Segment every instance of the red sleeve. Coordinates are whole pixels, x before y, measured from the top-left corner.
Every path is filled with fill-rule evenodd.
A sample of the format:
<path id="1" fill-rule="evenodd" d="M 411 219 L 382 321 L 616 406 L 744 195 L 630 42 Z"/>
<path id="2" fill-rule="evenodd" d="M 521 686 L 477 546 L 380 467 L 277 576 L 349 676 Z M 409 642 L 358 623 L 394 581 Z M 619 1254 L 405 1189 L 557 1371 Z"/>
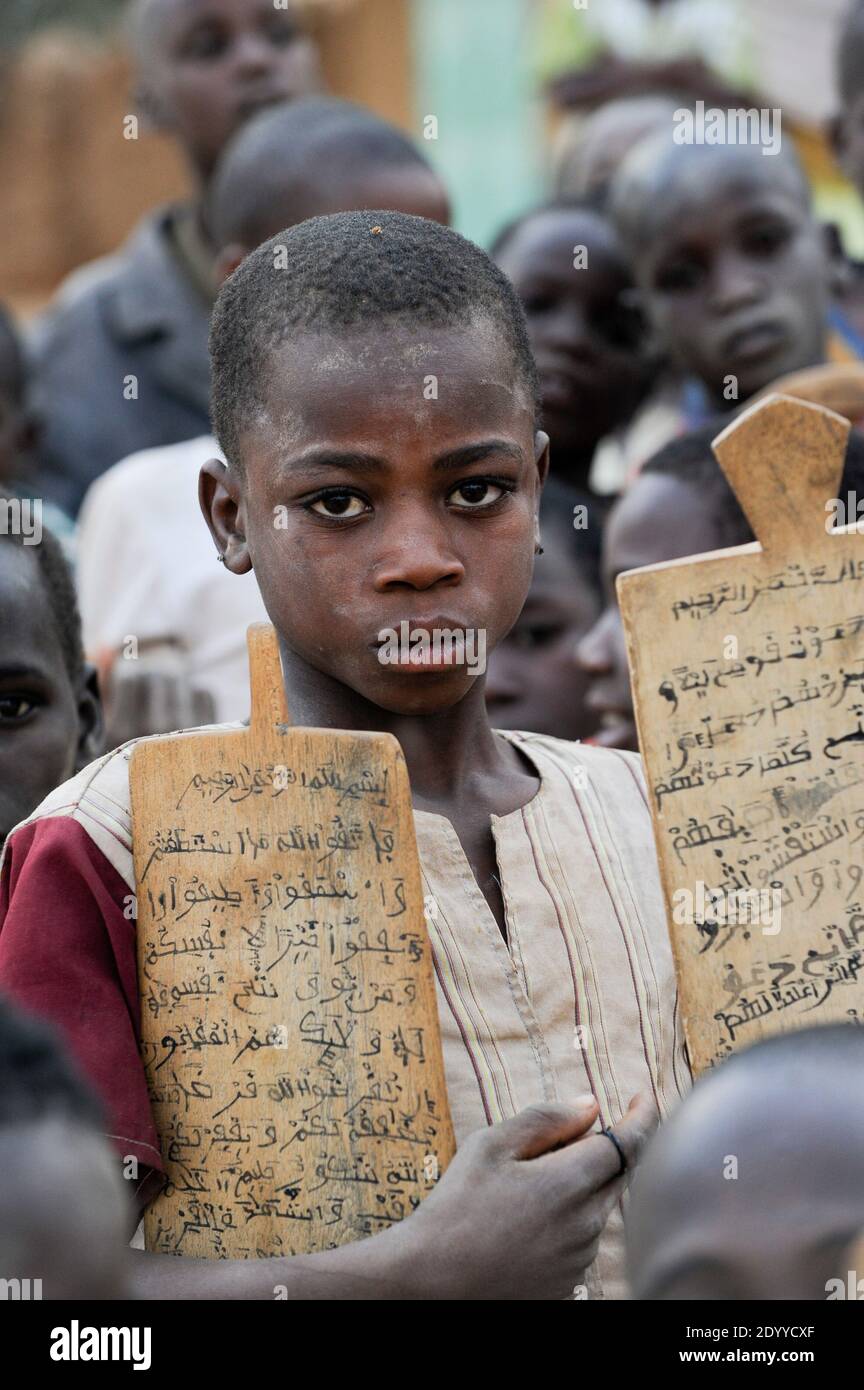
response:
<path id="1" fill-rule="evenodd" d="M 45 818 L 23 826 L 8 839 L 0 884 L 0 988 L 29 1011 L 49 1021 L 67 1041 L 72 1054 L 102 1100 L 109 1118 L 109 1138 L 122 1156 L 133 1155 L 138 1161 L 137 1199 L 144 1204 L 161 1185 L 164 1168 L 153 1121 L 140 1048 L 140 1007 L 137 977 L 135 922 L 123 914 L 131 896 L 129 887 L 78 822 L 67 817 Z"/>

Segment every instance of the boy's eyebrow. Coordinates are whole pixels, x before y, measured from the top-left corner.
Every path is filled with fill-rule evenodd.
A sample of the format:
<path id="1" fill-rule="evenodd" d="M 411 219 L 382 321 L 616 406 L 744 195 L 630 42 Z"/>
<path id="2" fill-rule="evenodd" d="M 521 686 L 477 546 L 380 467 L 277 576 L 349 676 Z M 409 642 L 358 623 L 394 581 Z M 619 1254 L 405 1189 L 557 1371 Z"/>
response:
<path id="1" fill-rule="evenodd" d="M 455 471 L 474 463 L 479 462 L 492 455 L 504 455 L 518 462 L 523 461 L 523 451 L 512 441 L 493 439 L 452 450 L 436 459 L 433 465 L 434 471 Z"/>
<path id="2" fill-rule="evenodd" d="M 292 462 L 294 467 L 313 472 L 339 470 L 346 472 L 365 474 L 386 471 L 390 465 L 378 456 L 357 451 L 341 451 L 325 447 L 311 450 Z M 523 451 L 514 442 L 500 439 L 493 439 L 465 446 L 449 451 L 435 460 L 432 466 L 434 471 L 455 471 L 494 455 L 504 455 L 518 462 L 523 461 Z"/>
<path id="3" fill-rule="evenodd" d="M 20 663 L 2 663 L 0 667 L 0 682 L 11 679 L 34 678 L 44 679 L 45 675 L 45 670 L 35 666 Z"/>

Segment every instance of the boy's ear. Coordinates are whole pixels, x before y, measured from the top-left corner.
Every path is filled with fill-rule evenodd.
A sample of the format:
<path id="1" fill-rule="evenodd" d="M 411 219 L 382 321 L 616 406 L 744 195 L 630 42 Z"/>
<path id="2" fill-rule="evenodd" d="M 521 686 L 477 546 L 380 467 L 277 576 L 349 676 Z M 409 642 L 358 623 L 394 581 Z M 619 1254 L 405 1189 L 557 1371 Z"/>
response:
<path id="1" fill-rule="evenodd" d="M 550 469 L 550 440 L 548 434 L 541 430 L 537 430 L 534 437 L 535 457 L 535 462 L 541 489 L 545 484 Z"/>
<path id="2" fill-rule="evenodd" d="M 202 465 L 199 477 L 199 504 L 216 546 L 217 557 L 221 557 L 225 567 L 235 574 L 247 573 L 253 568 L 245 536 L 239 485 L 236 478 L 221 459 L 210 459 Z"/>
<path id="3" fill-rule="evenodd" d="M 214 269 L 217 284 L 221 286 L 228 277 L 237 269 L 248 253 L 247 248 L 236 242 L 230 244 L 220 251 L 216 259 Z"/>
<path id="4" fill-rule="evenodd" d="M 831 294 L 841 298 L 849 290 L 853 276 L 852 269 L 845 252 L 840 226 L 833 222 L 822 222 L 820 226 L 828 270 L 828 283 Z"/>
<path id="5" fill-rule="evenodd" d="M 79 724 L 79 738 L 75 764 L 76 773 L 85 767 L 104 751 L 104 725 L 102 704 L 96 667 L 90 663 L 85 663 L 77 694 L 77 704 Z"/>

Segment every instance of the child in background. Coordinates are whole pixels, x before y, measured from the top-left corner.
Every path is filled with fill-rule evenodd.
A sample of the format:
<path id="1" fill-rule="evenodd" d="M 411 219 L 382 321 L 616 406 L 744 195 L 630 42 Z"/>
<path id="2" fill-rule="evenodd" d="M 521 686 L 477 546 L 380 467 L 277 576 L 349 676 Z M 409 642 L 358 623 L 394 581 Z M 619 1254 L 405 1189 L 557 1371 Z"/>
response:
<path id="1" fill-rule="evenodd" d="M 26 358 L 22 342 L 12 316 L 4 306 L 0 305 L 0 488 L 7 488 L 20 498 L 35 501 L 34 491 L 38 491 L 37 465 L 40 430 L 30 403 L 31 392 Z M 42 519 L 60 541 L 70 563 L 74 558 L 74 522 L 56 506 L 40 497 L 39 502 Z"/>
<path id="2" fill-rule="evenodd" d="M 827 1300 L 838 1277 L 847 1286 L 848 1247 L 864 1223 L 864 1110 L 861 1105 L 861 1077 L 864 1070 L 864 1029 L 851 1023 L 809 1028 L 760 1041 L 704 1075 L 653 1141 L 633 1185 L 627 1216 L 628 1259 L 635 1298 L 651 1300 Z M 734 1178 L 729 1176 L 730 1156 L 737 1164 Z"/>
<path id="3" fill-rule="evenodd" d="M 501 231 L 489 252 L 513 284 L 524 306 L 540 380 L 544 427 L 550 435 L 552 474 L 582 491 L 598 488 L 595 466 L 600 465 L 602 491 L 615 491 L 621 485 L 624 468 L 616 457 L 611 465 L 598 459 L 598 449 L 605 440 L 607 451 L 617 456 L 616 435 L 625 427 L 648 389 L 652 376 L 644 351 L 644 322 L 634 305 L 633 282 L 617 232 L 598 203 L 553 204 L 534 209 Z"/>
<path id="4" fill-rule="evenodd" d="M 543 553 L 538 556 L 529 593 L 519 619 L 489 659 L 485 701 L 494 728 L 526 730 L 565 739 L 579 739 L 594 731 L 597 717 L 587 711 L 583 702 L 589 677 L 573 663 L 576 646 L 597 619 L 600 609 L 600 522 L 595 515 L 599 503 L 552 478 L 544 486 L 540 511 L 540 530 Z"/>
<path id="5" fill-rule="evenodd" d="M 36 403 L 44 428 L 41 492 L 74 516 L 88 484 L 112 464 L 136 450 L 190 438 L 209 430 L 208 323 L 218 284 L 212 264 L 218 247 L 207 219 L 206 193 L 221 151 L 237 128 L 262 108 L 307 94 L 319 88 L 317 52 L 299 23 L 293 4 L 276 6 L 268 0 L 134 0 L 130 8 L 131 37 L 138 72 L 138 106 L 152 125 L 174 136 L 184 150 L 198 188 L 194 201 L 160 209 L 146 217 L 115 256 L 76 273 L 34 332 Z"/>
<path id="6" fill-rule="evenodd" d="M 102 721 L 95 670 L 85 663 L 72 576 L 57 539 L 43 526 L 40 539 L 5 524 L 0 527 L 0 847 L 15 824 L 26 817 L 48 793 L 101 752 Z M 0 491 L 0 518 L 14 518 L 18 498 Z"/>
<path id="7" fill-rule="evenodd" d="M 633 422 L 631 453 L 640 454 L 639 435 L 654 439 L 654 451 L 675 435 L 739 408 L 746 400 L 784 374 L 835 359 L 849 359 L 851 350 L 831 333 L 828 317 L 838 273 L 825 228 L 813 216 L 809 184 L 787 137 L 777 153 L 765 157 L 759 144 L 675 144 L 671 132 L 650 137 L 631 152 L 618 172 L 611 204 L 659 349 L 667 353 L 674 376 L 661 385 Z"/>
<path id="8" fill-rule="evenodd" d="M 625 640 L 615 589 L 616 576 L 628 570 L 753 541 L 753 532 L 710 446 L 722 427 L 711 424 L 671 442 L 650 459 L 611 511 L 604 534 L 602 571 L 606 605 L 594 628 L 583 638 L 577 649 L 578 664 L 591 678 L 584 704 L 595 720 L 594 743 L 611 747 L 636 750 L 638 744 Z M 864 496 L 864 437 L 855 431 L 850 433 L 839 497 Z"/>
<path id="9" fill-rule="evenodd" d="M 836 52 L 836 83 L 841 109 L 831 124 L 831 135 L 834 152 L 843 171 L 860 196 L 864 200 L 864 0 L 851 0 L 844 23 L 839 34 Z M 843 283 L 839 304 L 834 310 L 837 320 L 845 323 L 847 333 L 857 335 L 858 356 L 864 357 L 864 263 L 849 261 Z"/>
<path id="10" fill-rule="evenodd" d="M 86 649 L 111 677 L 105 691 L 108 747 L 132 737 L 217 720 L 245 718 L 250 708 L 246 627 L 267 617 L 254 575 L 232 576 L 220 568 L 197 501 L 200 465 L 219 450 L 210 434 L 186 442 L 140 453 L 112 467 L 90 488 L 81 514 L 78 583 Z M 378 205 L 446 222 L 450 214 L 446 190 L 415 144 L 401 131 L 363 108 L 331 98 L 313 97 L 265 111 L 248 122 L 231 140 L 211 181 L 207 216 L 221 250 L 217 258 L 219 278 L 223 281 L 255 247 L 281 229 L 318 214 Z M 124 660 L 130 634 L 136 638 L 135 660 Z M 195 703 L 207 697 L 211 713 L 196 712 Z"/>
<path id="11" fill-rule="evenodd" d="M 212 459 L 201 471 L 201 498 L 215 546 L 230 574 L 254 572 L 279 640 L 288 706 L 294 725 L 392 732 L 405 752 L 424 887 L 439 909 L 430 925 L 447 1087 L 459 1151 L 431 1196 L 404 1223 L 355 1244 L 292 1259 L 205 1262 L 141 1254 L 136 1287 L 147 1296 L 269 1298 L 277 1281 L 294 1297 L 567 1297 L 580 1282 L 589 1299 L 623 1296 L 620 1196 L 656 1111 L 668 1108 L 688 1083 L 678 1028 L 675 980 L 645 791 L 636 757 L 529 734 L 495 734 L 487 722 L 483 671 L 452 661 L 380 660 L 386 630 L 482 632 L 487 653 L 514 626 L 528 593 L 537 545 L 539 500 L 548 465 L 548 437 L 538 429 L 537 377 L 521 307 L 508 281 L 481 250 L 433 220 L 376 210 L 304 220 L 250 253 L 222 288 L 211 327 L 214 426 L 228 465 Z M 140 1055 L 135 923 L 124 909 L 134 888 L 127 744 L 57 791 L 8 841 L 0 875 L 6 905 L 0 929 L 0 984 L 56 1022 L 106 1102 L 114 1129 L 149 1172 L 142 1198 L 153 1196 L 165 1174 Z M 587 1046 L 574 1046 L 574 1022 L 590 1018 Z M 44 914 L 48 900 L 65 902 L 59 921 Z"/>
<path id="12" fill-rule="evenodd" d="M 104 1134 L 105 1120 L 99 1104 L 73 1068 L 49 1029 L 0 998 L 0 1163 L 4 1177 L 0 1187 L 0 1281 L 32 1281 L 17 1297 L 86 1300 L 126 1299 L 131 1295 L 122 1243 L 130 1237 L 135 1182 L 124 1183 Z"/>

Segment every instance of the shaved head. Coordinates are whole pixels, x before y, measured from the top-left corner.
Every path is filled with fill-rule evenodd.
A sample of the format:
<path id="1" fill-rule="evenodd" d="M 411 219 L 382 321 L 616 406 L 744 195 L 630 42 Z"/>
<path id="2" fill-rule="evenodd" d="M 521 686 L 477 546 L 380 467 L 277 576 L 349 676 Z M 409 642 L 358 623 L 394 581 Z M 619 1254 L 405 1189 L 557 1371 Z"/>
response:
<path id="1" fill-rule="evenodd" d="M 824 1298 L 826 1281 L 837 1275 L 849 1243 L 864 1225 L 864 1106 L 861 1101 L 864 1070 L 864 1028 L 850 1024 L 808 1029 L 767 1040 L 735 1056 L 702 1078 L 652 1142 L 634 1181 L 627 1225 L 631 1278 L 636 1296 L 643 1299 Z"/>

